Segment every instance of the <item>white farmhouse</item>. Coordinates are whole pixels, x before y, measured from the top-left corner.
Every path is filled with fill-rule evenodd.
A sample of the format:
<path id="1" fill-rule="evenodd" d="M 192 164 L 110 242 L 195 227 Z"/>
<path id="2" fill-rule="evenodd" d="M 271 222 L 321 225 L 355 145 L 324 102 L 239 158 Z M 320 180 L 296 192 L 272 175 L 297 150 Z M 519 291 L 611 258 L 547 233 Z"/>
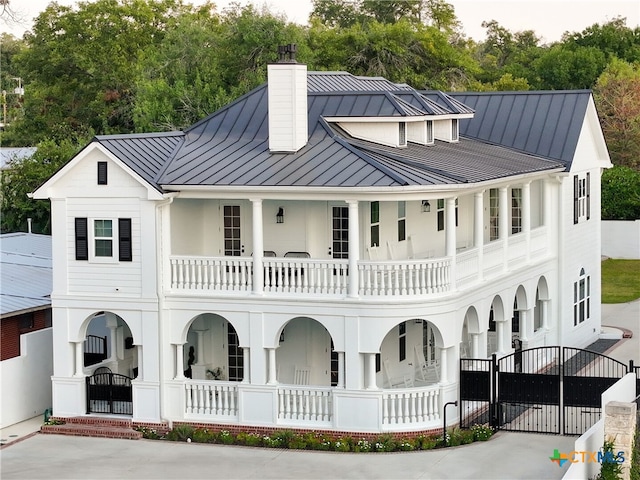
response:
<path id="1" fill-rule="evenodd" d="M 186 421 L 229 425 L 324 429 L 345 432 L 416 432 L 442 427 L 443 405 L 458 399 L 459 358 L 508 355 L 517 346 L 565 345 L 583 347 L 597 339 L 600 331 L 600 180 L 602 169 L 611 166 L 590 91 L 464 93 L 423 92 L 379 78 L 357 77 L 344 72 L 309 72 L 285 54 L 280 62 L 268 66 L 268 82 L 182 132 L 98 136 L 34 193 L 34 198 L 51 199 L 54 255 L 53 308 L 54 345 L 53 412 L 59 418 L 96 413 L 126 413 L 136 422 Z M 86 337 L 95 323 L 101 323 L 107 348 L 96 360 Z M 99 388 L 107 377 L 97 369 L 120 381 L 108 398 Z M 456 424 L 459 415 L 452 408 L 446 418 Z"/>

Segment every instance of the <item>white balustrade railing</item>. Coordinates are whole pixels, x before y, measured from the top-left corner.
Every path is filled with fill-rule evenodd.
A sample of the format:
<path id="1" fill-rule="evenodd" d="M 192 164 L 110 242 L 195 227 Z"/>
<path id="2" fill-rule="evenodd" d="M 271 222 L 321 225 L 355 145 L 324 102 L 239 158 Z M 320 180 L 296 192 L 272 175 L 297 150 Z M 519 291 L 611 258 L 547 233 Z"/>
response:
<path id="1" fill-rule="evenodd" d="M 439 407 L 440 401 L 440 385 L 435 385 L 430 387 L 389 390 L 384 390 L 382 394 L 382 424 L 387 426 L 392 425 L 398 425 L 417 424 L 436 421 L 440 419 L 440 411 Z"/>
<path id="2" fill-rule="evenodd" d="M 186 414 L 190 414 L 234 418 L 238 418 L 238 383 L 228 382 L 196 381 L 190 380 L 185 382 L 185 404 Z"/>
<path id="3" fill-rule="evenodd" d="M 448 291 L 450 284 L 450 277 L 451 263 L 449 258 L 431 260 L 433 259 L 376 262 L 372 261 L 365 261 L 359 262 L 360 286 L 360 294 L 367 296 L 423 295 Z"/>
<path id="4" fill-rule="evenodd" d="M 192 256 L 172 256 L 170 260 L 171 268 L 171 288 L 181 290 L 206 290 L 229 291 L 251 291 L 253 279 L 252 270 L 252 259 L 248 257 L 220 257 L 216 258 Z"/>
<path id="5" fill-rule="evenodd" d="M 348 260 L 341 260 L 329 259 L 325 260 L 313 259 L 287 258 L 276 259 L 268 258 L 263 259 L 264 270 L 264 292 L 279 292 L 290 293 L 295 292 L 315 294 L 335 294 L 346 295 L 348 283 Z"/>
<path id="6" fill-rule="evenodd" d="M 280 385 L 278 388 L 278 420 L 285 420 L 329 424 L 332 419 L 332 413 L 333 405 L 331 388 L 290 386 Z"/>

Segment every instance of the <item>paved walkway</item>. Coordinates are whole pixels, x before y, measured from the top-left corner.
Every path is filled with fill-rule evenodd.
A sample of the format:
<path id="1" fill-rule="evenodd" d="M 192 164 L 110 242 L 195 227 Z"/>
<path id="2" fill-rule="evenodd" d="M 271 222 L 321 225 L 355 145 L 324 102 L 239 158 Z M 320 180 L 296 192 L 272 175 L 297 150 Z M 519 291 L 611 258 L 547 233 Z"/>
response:
<path id="1" fill-rule="evenodd" d="M 36 434 L 43 420 L 43 415 L 0 430 L 3 445 L 0 449 L 0 478 L 6 479 L 183 479 L 220 478 L 228 479 L 269 478 L 313 479 L 317 478 L 420 479 L 561 479 L 567 467 L 559 467 L 549 459 L 555 449 L 564 452 L 572 451 L 575 437 L 505 432 L 500 432 L 490 441 L 459 447 L 421 452 L 356 454 L 251 448 L 232 446 L 204 445 L 144 440 L 135 441 Z M 633 337 L 620 340 L 606 354 L 627 364 L 631 360 L 640 366 L 640 300 L 628 303 L 602 306 L 603 325 L 608 326 L 607 331 L 632 331 Z"/>
<path id="2" fill-rule="evenodd" d="M 0 450 L 0 475 L 3 480 L 16 479 L 211 479 L 494 479 L 560 479 L 566 470 L 549 459 L 555 448 L 564 453 L 572 450 L 575 437 L 500 432 L 492 440 L 459 447 L 419 452 L 391 453 L 343 453 L 298 451 L 143 440 L 136 441 L 49 435 L 40 434 Z"/>

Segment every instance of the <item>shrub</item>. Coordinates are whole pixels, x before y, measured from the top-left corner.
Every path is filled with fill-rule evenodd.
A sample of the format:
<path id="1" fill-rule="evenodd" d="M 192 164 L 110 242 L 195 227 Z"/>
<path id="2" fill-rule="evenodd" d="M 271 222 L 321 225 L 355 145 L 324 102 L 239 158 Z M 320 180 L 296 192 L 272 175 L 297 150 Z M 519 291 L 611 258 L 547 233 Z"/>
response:
<path id="1" fill-rule="evenodd" d="M 432 435 L 428 436 L 422 435 L 416 438 L 416 444 L 418 449 L 425 450 L 435 449 L 438 445 L 439 439 L 435 436 Z"/>
<path id="2" fill-rule="evenodd" d="M 494 429 L 487 424 L 482 425 L 478 424 L 474 424 L 470 429 L 473 434 L 473 439 L 476 441 L 485 441 L 489 439 L 494 433 Z"/>
<path id="3" fill-rule="evenodd" d="M 157 430 L 151 428 L 140 426 L 136 427 L 135 426 L 135 430 L 141 432 L 143 436 L 143 438 L 148 439 L 156 440 L 164 438 L 164 437 L 157 432 Z"/>
<path id="4" fill-rule="evenodd" d="M 622 478 L 622 468 L 620 464 L 615 461 L 602 461 L 600 473 L 594 478 L 597 480 L 618 480 Z M 615 458 L 614 446 L 613 441 L 606 439 L 602 448 L 603 453 L 608 454 L 609 458 Z"/>
<path id="5" fill-rule="evenodd" d="M 364 439 L 359 439 L 361 440 L 358 440 L 354 447 L 354 451 L 357 452 L 369 452 L 372 450 L 372 446 L 370 442 L 368 440 Z"/>
<path id="6" fill-rule="evenodd" d="M 223 444 L 231 444 L 235 443 L 235 436 L 228 431 L 224 430 L 223 430 L 218 433 L 217 438 L 218 436 L 218 441 Z"/>
<path id="7" fill-rule="evenodd" d="M 194 429 L 191 425 L 186 425 L 182 424 L 180 425 L 176 425 L 172 430 L 167 433 L 166 438 L 171 441 L 187 441 L 187 439 L 193 437 Z"/>
<path id="8" fill-rule="evenodd" d="M 215 443 L 217 434 L 205 428 L 197 428 L 193 433 L 192 437 L 191 437 L 194 442 L 201 443 Z"/>

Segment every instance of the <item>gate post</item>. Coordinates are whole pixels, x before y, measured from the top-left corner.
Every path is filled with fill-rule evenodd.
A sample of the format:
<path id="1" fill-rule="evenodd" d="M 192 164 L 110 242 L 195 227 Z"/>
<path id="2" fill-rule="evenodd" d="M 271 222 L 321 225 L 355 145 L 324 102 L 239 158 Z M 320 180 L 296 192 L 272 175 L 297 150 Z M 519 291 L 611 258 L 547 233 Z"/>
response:
<path id="1" fill-rule="evenodd" d="M 489 380 L 490 378 L 490 426 L 497 430 L 499 427 L 499 420 L 498 403 L 496 402 L 497 396 L 497 376 L 498 370 L 497 357 L 496 353 L 493 353 L 491 358 Z"/>
<path id="2" fill-rule="evenodd" d="M 90 380 L 91 376 L 86 376 L 88 377 L 85 377 L 86 390 L 85 394 L 86 398 L 86 414 L 90 414 Z"/>

